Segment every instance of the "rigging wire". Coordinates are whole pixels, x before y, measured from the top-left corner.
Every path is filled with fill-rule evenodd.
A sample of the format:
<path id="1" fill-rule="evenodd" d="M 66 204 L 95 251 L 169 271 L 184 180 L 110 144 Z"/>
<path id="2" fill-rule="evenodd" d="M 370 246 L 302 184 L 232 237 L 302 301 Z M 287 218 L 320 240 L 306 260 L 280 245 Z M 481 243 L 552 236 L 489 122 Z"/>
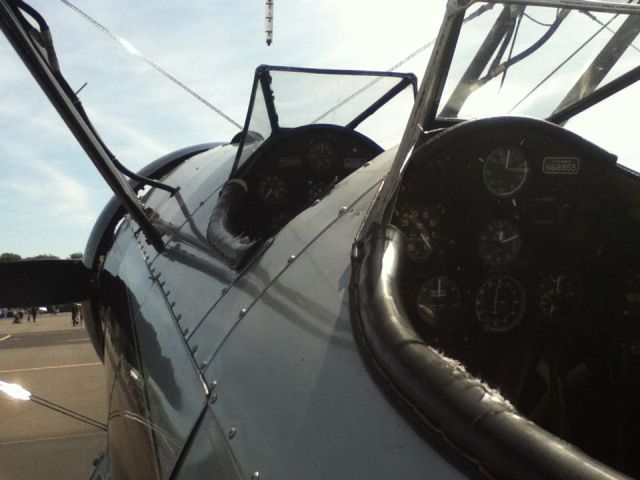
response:
<path id="1" fill-rule="evenodd" d="M 385 77 L 376 77 L 351 94 L 336 105 L 312 121 L 311 123 L 314 124 L 320 121 L 344 105 L 370 88 Z M 436 37 L 420 47 L 398 62 L 385 70 L 386 73 L 393 72 L 435 44 L 437 37 Z M 475 11 L 464 18 L 462 23 L 465 24 L 484 13 L 484 12 L 493 8 L 493 4 L 487 4 L 481 6 Z"/>
<path id="2" fill-rule="evenodd" d="M 513 112 L 518 107 L 563 67 L 597 36 L 612 22 L 616 19 L 618 15 L 614 15 L 605 25 L 603 25 L 580 45 L 567 57 L 559 64 L 518 101 L 508 112 L 509 113 Z"/>
<path id="3" fill-rule="evenodd" d="M 236 127 L 242 130 L 243 127 L 220 109 L 215 106 L 185 84 L 179 80 L 134 47 L 131 43 L 115 34 L 92 17 L 67 0 L 59 0 L 65 5 L 74 11 L 105 34 L 125 48 L 130 53 L 134 55 L 168 79 L 174 83 L 208 107 L 230 123 Z"/>

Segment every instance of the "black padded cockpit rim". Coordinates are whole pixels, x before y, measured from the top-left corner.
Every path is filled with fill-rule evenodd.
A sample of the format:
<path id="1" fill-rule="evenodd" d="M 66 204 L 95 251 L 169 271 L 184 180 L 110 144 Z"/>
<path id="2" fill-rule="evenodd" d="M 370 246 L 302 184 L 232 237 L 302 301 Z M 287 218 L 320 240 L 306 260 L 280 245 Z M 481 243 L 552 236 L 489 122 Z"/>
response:
<path id="1" fill-rule="evenodd" d="M 350 293 L 351 315 L 355 335 L 368 365 L 385 389 L 410 416 L 439 437 L 468 463 L 474 464 L 479 473 L 488 478 L 529 479 L 627 479 L 624 475 L 590 457 L 573 445 L 553 435 L 519 414 L 515 408 L 498 393 L 470 374 L 455 360 L 444 356 L 421 338 L 412 326 L 400 298 L 398 285 L 400 258 L 403 253 L 401 232 L 392 226 L 378 226 L 359 247 L 360 255 L 354 256 Z"/>

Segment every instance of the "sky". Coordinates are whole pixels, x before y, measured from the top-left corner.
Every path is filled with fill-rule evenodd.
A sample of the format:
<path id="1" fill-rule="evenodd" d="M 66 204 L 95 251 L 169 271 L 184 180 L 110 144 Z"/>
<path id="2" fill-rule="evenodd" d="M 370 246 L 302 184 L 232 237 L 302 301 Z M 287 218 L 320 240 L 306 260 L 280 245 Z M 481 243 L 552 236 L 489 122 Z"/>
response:
<path id="1" fill-rule="evenodd" d="M 130 2 L 122 0 L 72 0 L 74 4 L 239 123 L 244 121 L 254 70 L 259 64 L 286 65 L 304 67 L 386 70 L 435 37 L 444 13 L 445 0 L 398 0 L 393 3 L 365 0 L 275 0 L 273 45 L 265 45 L 263 1 L 227 0 Z M 83 251 L 95 219 L 112 194 L 4 37 L 0 35 L 0 231 L 0 252 L 14 252 L 24 257 L 47 253 L 66 258 L 72 253 Z M 50 27 L 63 73 L 75 91 L 86 83 L 79 96 L 93 124 L 111 151 L 133 171 L 167 153 L 197 143 L 229 140 L 239 130 L 158 73 L 59 0 L 34 0 L 27 2 L 43 15 Z M 425 51 L 400 69 L 422 76 L 429 56 Z"/>

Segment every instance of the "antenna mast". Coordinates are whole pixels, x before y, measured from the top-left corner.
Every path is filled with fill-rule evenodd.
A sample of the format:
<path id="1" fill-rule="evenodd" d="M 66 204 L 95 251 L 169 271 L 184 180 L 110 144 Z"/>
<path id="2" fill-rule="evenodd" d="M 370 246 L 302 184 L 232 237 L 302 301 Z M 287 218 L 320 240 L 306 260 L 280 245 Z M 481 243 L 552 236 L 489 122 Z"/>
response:
<path id="1" fill-rule="evenodd" d="M 265 27 L 266 43 L 269 47 L 271 45 L 273 37 L 273 6 L 274 0 L 265 0 Z"/>

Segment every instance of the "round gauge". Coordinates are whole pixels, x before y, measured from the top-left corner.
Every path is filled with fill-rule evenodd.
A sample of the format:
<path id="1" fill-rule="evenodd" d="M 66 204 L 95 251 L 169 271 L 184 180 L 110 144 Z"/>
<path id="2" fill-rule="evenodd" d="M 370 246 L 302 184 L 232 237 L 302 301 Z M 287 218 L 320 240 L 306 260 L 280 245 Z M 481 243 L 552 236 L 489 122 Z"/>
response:
<path id="1" fill-rule="evenodd" d="M 311 167 L 322 171 L 330 169 L 334 165 L 336 156 L 335 148 L 332 143 L 325 140 L 318 140 L 320 141 L 313 142 L 310 147 L 308 153 L 308 157 Z"/>
<path id="2" fill-rule="evenodd" d="M 327 188 L 326 183 L 320 180 L 307 180 L 307 201 L 312 202 L 321 197 Z"/>
<path id="3" fill-rule="evenodd" d="M 271 174 L 263 177 L 260 180 L 257 187 L 257 191 L 259 198 L 267 203 L 274 205 L 278 205 L 286 202 L 288 195 L 286 183 L 280 176 Z"/>
<path id="4" fill-rule="evenodd" d="M 441 204 L 437 204 L 433 206 L 428 206 L 422 209 L 409 209 L 401 214 L 398 221 L 398 226 L 406 234 L 406 246 L 409 257 L 413 260 L 425 260 L 430 257 L 434 250 L 443 238 L 443 220 L 446 212 L 445 207 Z"/>
<path id="5" fill-rule="evenodd" d="M 522 239 L 519 230 L 515 224 L 507 220 L 493 220 L 486 224 L 480 233 L 478 248 L 480 258 L 483 264 L 492 267 L 502 267 L 510 264 L 514 262 L 520 253 L 522 246 Z"/>
<path id="6" fill-rule="evenodd" d="M 477 293 L 475 309 L 477 318 L 480 323 L 485 330 L 493 332 L 501 332 L 509 330 L 519 323 L 523 316 L 525 308 L 525 295 L 524 290 L 520 283 L 512 277 L 504 276 L 497 276 L 489 279 L 482 284 Z"/>
<path id="7" fill-rule="evenodd" d="M 579 289 L 573 277 L 567 273 L 557 273 L 547 274 L 543 276 L 539 285 L 540 296 L 539 305 L 540 310 L 546 318 L 551 319 L 566 317 L 572 314 L 575 310 L 579 303 L 580 297 Z"/>
<path id="8" fill-rule="evenodd" d="M 455 321 L 461 306 L 462 298 L 460 289 L 456 282 L 446 276 L 436 276 L 430 278 L 424 282 L 419 290 L 417 297 L 417 306 L 418 312 L 423 321 L 429 325 L 440 328 L 450 328 Z"/>
<path id="9" fill-rule="evenodd" d="M 486 188 L 494 195 L 500 197 L 504 197 L 512 195 L 520 189 L 524 183 L 527 177 L 529 169 L 527 160 L 525 155 L 520 149 L 510 146 L 501 146 L 492 151 L 487 157 L 484 163 L 483 170 L 483 178 Z"/>

